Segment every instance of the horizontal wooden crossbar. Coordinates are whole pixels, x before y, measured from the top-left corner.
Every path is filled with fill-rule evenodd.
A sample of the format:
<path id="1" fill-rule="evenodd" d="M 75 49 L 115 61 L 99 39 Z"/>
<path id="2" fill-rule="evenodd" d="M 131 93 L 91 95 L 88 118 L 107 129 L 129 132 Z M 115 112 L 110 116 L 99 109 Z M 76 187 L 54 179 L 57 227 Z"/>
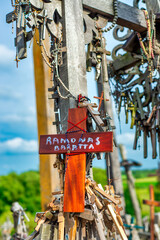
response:
<path id="1" fill-rule="evenodd" d="M 113 150 L 113 132 L 109 132 L 83 133 L 78 132 L 76 133 L 72 132 L 74 133 L 61 134 L 53 135 L 44 135 L 40 136 L 40 144 L 39 153 L 42 154 L 51 154 L 68 153 L 68 151 L 72 153 L 79 153 L 100 152 L 112 152 Z"/>
<path id="2" fill-rule="evenodd" d="M 138 32 L 143 32 L 147 30 L 147 28 L 144 13 L 140 10 L 138 8 L 132 7 L 128 5 L 121 2 L 118 2 L 118 17 L 117 24 L 134 30 Z M 93 0 L 83 0 L 83 5 L 84 9 L 88 10 L 101 15 L 105 17 L 110 21 L 113 21 L 114 16 L 113 1 L 114 0 L 97 0 L 99 1 Z"/>
<path id="3" fill-rule="evenodd" d="M 143 200 L 143 204 L 145 204 L 151 206 L 160 207 L 160 202 L 156 201 L 148 200 Z"/>

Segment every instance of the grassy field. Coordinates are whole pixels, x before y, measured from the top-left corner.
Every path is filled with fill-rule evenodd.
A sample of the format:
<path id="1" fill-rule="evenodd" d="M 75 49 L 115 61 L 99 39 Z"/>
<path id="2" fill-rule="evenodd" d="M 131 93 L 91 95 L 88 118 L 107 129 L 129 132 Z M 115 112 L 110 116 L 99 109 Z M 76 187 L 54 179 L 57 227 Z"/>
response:
<path id="1" fill-rule="evenodd" d="M 40 194 L 39 177 L 39 173 L 34 171 L 31 171 L 20 174 L 12 173 L 6 176 L 0 176 L 0 225 L 2 225 L 5 221 L 8 216 L 12 219 L 12 215 L 10 209 L 12 202 L 17 201 L 21 204 L 26 211 L 30 220 L 31 221 L 27 224 L 29 228 L 29 232 L 32 232 L 35 226 L 34 219 L 36 212 L 41 211 L 40 206 Z M 137 196 L 141 206 L 142 212 L 142 216 L 149 215 L 149 207 L 142 204 L 142 199 L 149 199 L 149 185 L 153 184 L 155 193 L 155 199 L 160 202 L 160 186 L 157 181 L 156 177 L 148 177 L 148 175 L 155 172 L 155 170 L 144 170 L 142 171 L 133 171 L 133 174 L 136 178 L 135 183 Z M 134 215 L 133 209 L 128 189 L 126 177 L 124 171 L 122 174 L 124 192 L 126 204 L 126 212 L 129 214 Z M 94 179 L 97 183 L 101 183 L 103 186 L 107 184 L 106 171 L 107 170 L 94 168 L 93 171 Z M 156 208 L 156 211 L 160 211 L 160 208 Z"/>

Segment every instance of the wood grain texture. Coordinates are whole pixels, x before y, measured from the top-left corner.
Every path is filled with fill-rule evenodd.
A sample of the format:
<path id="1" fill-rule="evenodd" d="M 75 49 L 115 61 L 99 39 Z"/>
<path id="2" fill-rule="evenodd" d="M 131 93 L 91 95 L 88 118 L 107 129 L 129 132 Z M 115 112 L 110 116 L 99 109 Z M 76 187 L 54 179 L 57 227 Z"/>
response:
<path id="1" fill-rule="evenodd" d="M 86 130 L 86 120 L 84 120 L 87 116 L 87 109 L 85 108 L 71 108 L 73 109 L 69 109 L 68 120 L 69 121 L 73 123 L 73 124 L 72 124 L 68 122 L 68 129 L 69 129 L 73 126 L 74 123 L 75 125 L 79 122 L 82 121 L 81 123 L 76 126 L 83 128 L 82 129 Z M 76 127 L 75 127 L 70 131 L 75 131 L 80 130 Z"/>
<path id="2" fill-rule="evenodd" d="M 106 166 L 108 163 L 108 156 L 109 158 L 109 162 L 111 163 L 110 170 L 111 168 L 111 173 L 110 178 L 113 179 L 113 183 L 116 194 L 122 196 L 122 206 L 124 210 L 125 208 L 125 202 L 124 197 L 122 180 L 121 175 L 120 165 L 118 149 L 117 147 L 113 146 L 113 152 L 108 154 L 106 154 Z M 99 88 L 99 96 L 101 93 L 103 89 L 104 93 L 104 97 L 105 99 L 109 99 L 110 100 L 106 102 L 105 100 L 104 105 L 104 111 L 108 113 L 108 114 L 111 118 L 110 122 L 111 126 L 115 126 L 114 118 L 113 109 L 112 99 L 110 93 L 111 91 L 108 79 L 107 59 L 105 54 L 103 54 L 102 57 L 102 73 L 103 77 L 101 81 L 102 81 L 102 86 L 97 88 Z M 102 48 L 106 48 L 106 39 L 104 38 L 102 38 Z M 118 175 L 118 181 L 114 180 L 115 178 L 116 180 Z"/>
<path id="3" fill-rule="evenodd" d="M 139 32 L 143 32 L 147 30 L 146 21 L 145 22 L 145 17 L 142 11 L 137 8 L 132 7 L 119 1 L 118 4 L 118 19 L 117 24 L 134 30 Z M 83 0 L 83 6 L 85 10 L 89 10 L 93 12 L 97 13 L 103 16 L 104 17 L 108 18 L 109 21 L 113 21 L 114 15 L 113 4 L 113 0 L 101 0 L 97 1 L 93 0 Z"/>
<path id="4" fill-rule="evenodd" d="M 68 161 L 65 179 L 64 198 L 64 212 L 84 212 L 85 191 L 85 182 L 86 158 L 86 154 L 81 154 L 74 156 L 70 156 L 68 157 Z"/>
<path id="5" fill-rule="evenodd" d="M 43 134 L 56 134 L 56 126 L 53 126 L 52 122 L 54 121 L 54 102 L 48 99 L 48 88 L 52 88 L 52 82 L 48 80 L 51 79 L 51 72 L 49 68 L 43 60 L 40 47 L 37 45 L 36 41 L 39 37 L 38 31 L 36 31 L 36 39 L 34 38 L 33 52 L 35 81 L 36 97 L 37 121 L 38 129 L 38 137 Z M 54 162 L 55 164 L 56 159 L 56 155 L 44 155 L 40 157 L 40 175 L 41 197 L 41 201 L 42 211 L 45 211 L 48 204 L 52 199 L 51 193 L 55 191 L 60 190 L 60 183 L 58 169 L 53 167 Z M 48 34 L 46 34 L 45 46 L 48 52 L 49 52 L 50 47 Z"/>
<path id="6" fill-rule="evenodd" d="M 154 240 L 154 228 L 155 216 L 155 212 L 154 207 L 157 206 L 157 207 L 160 206 L 160 202 L 155 201 L 154 194 L 154 189 L 153 185 L 150 185 L 150 200 L 143 200 L 143 204 L 149 205 L 150 207 L 150 226 L 151 238 L 149 239 Z"/>
<path id="7" fill-rule="evenodd" d="M 86 154 L 80 154 L 78 155 L 70 156 L 66 156 L 66 163 L 67 165 L 65 178 L 64 197 L 64 212 L 84 212 L 85 196 L 85 184 L 86 164 Z M 75 108 L 73 109 L 69 109 L 68 120 L 76 124 L 78 122 L 87 117 L 87 112 L 85 108 Z M 85 130 L 86 130 L 86 120 L 81 123 L 81 127 Z M 69 124 L 68 124 L 68 128 L 69 128 L 73 125 Z"/>
<path id="8" fill-rule="evenodd" d="M 112 152 L 113 150 L 113 132 L 109 132 L 83 133 L 84 134 L 77 132 L 79 133 L 68 133 L 67 135 L 63 134 L 51 135 L 41 135 L 40 138 L 40 146 L 39 153 L 42 154 L 52 154 L 67 153 L 68 149 L 72 153 L 84 153 L 96 152 L 94 153 L 101 152 Z"/>
<path id="9" fill-rule="evenodd" d="M 62 24 L 63 34 L 63 47 L 67 47 L 67 52 L 63 53 L 63 64 L 59 67 L 60 73 L 60 77 L 65 85 L 69 88 L 70 92 L 77 98 L 78 94 L 82 94 L 83 96 L 87 96 L 87 87 L 86 70 L 85 41 L 84 36 L 83 21 L 83 17 L 82 0 L 63 0 L 62 3 L 62 12 L 63 20 Z M 62 127 L 62 133 L 66 132 L 67 128 L 68 110 L 70 108 L 76 108 L 76 103 L 75 99 L 72 98 L 68 99 L 60 99 L 60 111 Z M 65 96 L 68 94 L 62 85 L 60 85 L 60 89 L 61 93 Z"/>

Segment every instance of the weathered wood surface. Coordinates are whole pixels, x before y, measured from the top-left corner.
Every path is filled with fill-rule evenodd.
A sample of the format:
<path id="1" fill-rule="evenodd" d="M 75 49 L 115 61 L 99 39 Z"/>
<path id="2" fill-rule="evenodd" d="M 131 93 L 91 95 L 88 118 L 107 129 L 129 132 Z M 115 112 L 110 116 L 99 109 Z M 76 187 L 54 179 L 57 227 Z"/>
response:
<path id="1" fill-rule="evenodd" d="M 34 40 L 33 51 L 35 83 L 36 95 L 37 118 L 38 128 L 38 137 L 42 134 L 50 134 L 48 133 L 56 134 L 56 126 L 53 126 L 52 123 L 54 120 L 54 102 L 48 99 L 48 88 L 52 87 L 52 83 L 53 82 L 49 81 L 51 72 L 49 68 L 43 60 L 40 47 L 37 44 L 35 38 Z M 52 200 L 51 193 L 55 191 L 60 190 L 60 186 L 58 173 L 57 169 L 53 168 L 53 164 L 55 163 L 56 159 L 56 155 L 44 155 L 40 157 L 40 175 L 41 197 L 41 201 L 42 211 L 46 210 L 47 203 Z M 46 36 L 45 45 L 48 52 L 50 47 L 48 35 Z M 38 30 L 36 33 L 36 37 L 38 40 Z"/>
<path id="2" fill-rule="evenodd" d="M 117 218 L 117 216 L 114 210 L 113 211 L 113 206 L 110 204 L 108 204 L 107 208 L 111 216 L 113 221 L 116 226 L 118 232 L 121 237 L 122 240 L 127 240 L 128 239 L 125 232 L 123 228 L 119 222 Z"/>
<path id="3" fill-rule="evenodd" d="M 139 32 L 143 32 L 147 30 L 147 28 L 144 13 L 140 10 L 137 8 L 135 8 L 121 2 L 118 2 L 118 19 L 117 24 L 134 30 Z M 109 21 L 113 21 L 114 15 L 113 4 L 113 0 L 101 0 L 97 1 L 93 0 L 83 0 L 83 5 L 84 9 L 89 10 L 93 12 L 97 13 L 107 18 L 108 18 Z"/>
<path id="4" fill-rule="evenodd" d="M 96 132 L 94 133 L 82 133 L 72 133 L 53 135 L 41 135 L 40 138 L 40 146 L 39 153 L 42 154 L 54 154 L 67 153 L 68 150 L 72 153 L 77 153 L 104 152 L 112 152 L 113 150 L 113 132 Z"/>
<path id="5" fill-rule="evenodd" d="M 69 133 L 71 131 L 76 131 L 80 130 L 80 128 L 86 131 L 87 126 L 86 125 L 87 109 L 85 108 L 71 108 L 73 109 L 69 109 L 68 124 L 68 129 Z M 77 126 L 74 126 L 75 125 Z M 72 130 L 69 130 L 70 129 Z"/>
<path id="6" fill-rule="evenodd" d="M 125 171 L 127 176 L 127 181 L 130 195 L 133 206 L 134 211 L 136 218 L 136 223 L 138 226 L 142 226 L 142 221 L 141 210 L 139 202 L 137 196 L 135 188 L 135 182 L 132 172 L 131 172 L 129 164 L 127 165 L 123 167 L 125 167 Z M 120 144 L 119 143 L 119 148 L 121 157 L 123 162 L 126 162 L 127 161 L 126 154 L 126 149 L 124 145 Z"/>
<path id="7" fill-rule="evenodd" d="M 21 28 L 17 28 L 17 38 L 15 40 L 15 45 L 17 48 L 17 55 L 18 59 L 22 59 L 27 58 L 27 47 L 26 43 L 25 28 L 23 27 L 19 27 Z"/>
<path id="8" fill-rule="evenodd" d="M 108 154 L 106 154 L 106 165 L 109 157 L 109 162 L 112 164 L 108 167 L 111 169 L 111 175 L 110 177 L 113 183 L 115 190 L 116 194 L 120 195 L 122 198 L 122 205 L 123 209 L 122 214 L 124 214 L 125 210 L 125 203 L 123 193 L 123 188 L 121 175 L 120 164 L 119 158 L 118 149 L 117 147 L 113 146 L 113 152 Z M 102 86 L 104 93 L 104 97 L 105 99 L 109 99 L 110 100 L 106 102 L 105 100 L 104 105 L 104 111 L 107 112 L 112 119 L 110 121 L 111 126 L 115 126 L 114 121 L 113 108 L 111 95 L 111 91 L 108 80 L 108 76 L 107 61 L 106 56 L 104 53 L 102 56 Z M 106 41 L 104 37 L 103 39 L 102 48 L 106 48 Z M 118 176 L 118 180 L 115 180 L 113 179 L 117 179 L 117 175 Z"/>
<path id="9" fill-rule="evenodd" d="M 114 61 L 113 62 L 113 67 L 115 71 L 125 70 L 131 68 L 132 66 L 136 66 L 134 65 L 142 60 L 133 57 L 131 53 L 127 53 L 125 54 L 120 57 L 119 57 Z"/>
<path id="10" fill-rule="evenodd" d="M 155 202 L 154 193 L 154 189 L 153 185 L 150 185 L 149 189 L 150 191 L 150 200 L 143 200 L 143 204 L 149 205 L 150 207 L 150 226 L 151 238 L 149 239 L 153 240 L 155 239 L 154 236 L 154 228 L 155 216 L 155 212 L 154 208 L 155 206 L 160 207 L 160 202 L 156 201 Z"/>
<path id="11" fill-rule="evenodd" d="M 64 196 L 64 212 L 84 212 L 85 190 L 85 184 L 86 164 L 86 154 L 78 154 L 80 155 L 70 156 L 66 156 L 66 172 L 65 177 Z M 68 120 L 73 122 L 76 123 L 86 118 L 87 114 L 87 113 L 86 109 L 81 108 L 78 108 L 74 109 L 69 109 Z M 81 126 L 85 131 L 87 127 L 86 124 L 86 120 L 81 123 Z M 68 129 L 72 127 L 72 124 L 68 123 Z M 77 130 L 77 128 L 76 128 L 72 130 Z"/>
<path id="12" fill-rule="evenodd" d="M 63 64 L 60 68 L 60 76 L 65 85 L 67 86 L 71 92 L 76 98 L 80 93 L 84 96 L 87 96 L 87 87 L 86 70 L 85 41 L 84 36 L 83 21 L 83 17 L 82 0 L 63 0 L 62 3 L 62 15 L 64 16 L 64 20 L 62 24 L 63 28 L 63 42 L 67 49 L 67 53 L 64 53 L 63 60 Z M 60 109 L 62 128 L 63 134 L 67 130 L 68 108 L 75 108 L 76 104 L 75 99 L 65 100 L 61 99 L 60 105 Z M 69 93 L 62 87 L 60 87 L 60 90 L 63 95 L 67 95 Z"/>

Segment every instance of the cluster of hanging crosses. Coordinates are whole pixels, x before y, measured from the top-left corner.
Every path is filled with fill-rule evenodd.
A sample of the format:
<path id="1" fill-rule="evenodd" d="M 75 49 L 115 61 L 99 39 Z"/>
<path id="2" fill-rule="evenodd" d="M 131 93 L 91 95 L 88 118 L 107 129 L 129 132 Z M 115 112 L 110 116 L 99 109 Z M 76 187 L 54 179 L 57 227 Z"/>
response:
<path id="1" fill-rule="evenodd" d="M 150 137 L 152 149 L 152 158 L 155 159 L 158 155 L 157 146 L 160 151 L 160 85 L 159 77 L 160 67 L 160 44 L 159 29 L 160 19 L 159 15 L 160 9 L 160 1 L 145 1 L 147 6 L 147 10 L 142 10 L 144 13 L 147 29 L 141 33 L 129 30 L 125 36 L 118 36 L 118 30 L 123 31 L 123 28 L 119 26 L 116 27 L 113 34 L 116 40 L 123 41 L 123 43 L 115 47 L 112 52 L 113 61 L 109 64 L 109 76 L 112 87 L 112 93 L 116 103 L 118 114 L 120 114 L 122 106 L 124 108 L 126 117 L 126 123 L 130 122 L 130 128 L 135 128 L 135 139 L 133 145 L 133 149 L 137 150 L 137 146 L 140 147 L 140 138 L 143 133 L 143 144 L 144 158 L 147 158 L 148 154 L 148 148 L 147 139 Z M 125 54 L 117 56 L 117 52 L 121 49 L 125 50 Z M 141 1 L 135 1 L 136 4 Z"/>
<path id="2" fill-rule="evenodd" d="M 136 31 L 128 31 L 125 36 L 118 36 L 118 30 L 123 31 L 123 28 L 119 26 L 115 27 L 113 34 L 116 40 L 123 41 L 123 43 L 115 47 L 112 52 L 112 61 L 108 64 L 109 68 L 109 79 L 113 96 L 115 100 L 119 115 L 123 106 L 125 110 L 126 123 L 130 122 L 130 127 L 135 129 L 135 139 L 133 145 L 133 149 L 137 149 L 137 146 L 140 146 L 139 139 L 143 132 L 143 140 L 144 158 L 148 157 L 147 148 L 148 150 L 147 139 L 150 138 L 152 147 L 152 158 L 156 158 L 158 154 L 157 151 L 157 141 L 160 147 L 160 133 L 159 129 L 160 121 L 160 108 L 159 103 L 160 99 L 159 71 L 160 65 L 159 61 L 160 45 L 159 30 L 160 18 L 158 13 L 160 8 L 159 1 L 146 1 L 147 10 L 142 10 L 144 15 L 145 21 L 139 28 L 128 23 L 128 27 Z M 29 40 L 31 44 L 37 28 L 39 31 L 39 38 L 35 40 L 40 47 L 43 59 L 50 68 L 54 75 L 54 92 L 61 96 L 59 89 L 59 76 L 58 67 L 63 64 L 63 52 L 67 52 L 65 46 L 62 47 L 63 43 L 62 32 L 62 2 L 49 0 L 44 1 L 38 0 L 16 0 L 14 4 L 12 0 L 13 12 L 9 13 L 6 18 L 7 23 L 12 23 L 12 31 L 14 31 L 14 21 L 16 21 L 16 37 L 15 41 L 16 51 L 16 57 L 17 67 L 19 61 L 27 57 L 27 49 L 26 44 Z M 83 1 L 86 8 L 83 12 L 84 17 L 85 39 L 85 43 L 88 47 L 87 60 L 87 71 L 90 71 L 94 65 L 96 69 L 96 74 L 95 79 L 99 82 L 102 66 L 102 54 L 110 55 L 102 46 L 102 32 L 106 32 L 114 26 L 118 17 L 118 23 L 122 21 L 118 16 L 124 13 L 118 13 L 118 8 L 115 0 L 114 2 L 114 11 L 113 26 L 104 30 L 108 20 L 100 15 L 96 14 L 94 3 L 87 6 L 88 2 Z M 50 35 L 52 45 L 49 54 L 47 51 L 44 44 L 46 33 Z M 116 56 L 118 49 L 122 49 L 127 53 Z M 108 9 L 107 17 L 110 19 L 112 15 Z M 138 8 L 138 1 L 134 1 L 134 6 Z M 123 20 L 123 26 L 127 26 L 127 18 L 125 25 Z M 89 12 L 89 9 L 94 9 L 94 12 Z M 32 30 L 27 32 L 26 28 L 30 28 Z M 99 11 L 102 12 L 101 6 Z"/>
<path id="3" fill-rule="evenodd" d="M 47 232 L 47 239 L 51 239 L 51 235 L 54 235 L 54 239 L 68 239 L 99 239 L 103 240 L 110 237 L 115 239 L 117 233 L 123 240 L 127 239 L 120 213 L 121 198 L 115 194 L 113 187 L 109 183 L 104 190 L 102 186 L 95 183 L 90 177 L 91 173 L 92 161 L 96 154 L 97 158 L 101 152 L 109 153 L 113 151 L 113 143 L 115 140 L 112 132 L 113 128 L 110 123 L 110 116 L 104 111 L 103 106 L 106 101 L 105 92 L 101 91 L 101 94 L 99 107 L 93 103 L 85 96 L 79 95 L 77 100 L 69 90 L 60 77 L 59 69 L 63 64 L 63 57 L 67 50 L 63 40 L 63 27 L 62 1 L 58 0 L 11 0 L 13 11 L 6 16 L 7 23 L 12 23 L 12 32 L 14 32 L 15 21 L 16 23 L 16 36 L 15 40 L 16 52 L 16 56 L 15 60 L 18 66 L 19 61 L 27 57 L 27 43 L 29 40 L 31 45 L 34 38 L 41 50 L 42 57 L 44 61 L 51 70 L 52 74 L 53 88 L 49 90 L 52 91 L 56 109 L 60 109 L 60 99 L 66 99 L 73 98 L 77 104 L 77 108 L 69 109 L 68 116 L 68 129 L 64 134 L 46 135 L 41 136 L 39 154 L 57 154 L 57 160 L 54 167 L 58 168 L 61 181 L 61 191 L 53 192 L 53 201 L 48 204 L 46 213 L 38 213 L 35 220 L 37 224 L 35 231 L 28 239 L 33 239 L 40 233 L 42 237 Z M 85 43 L 88 48 L 86 59 L 87 71 L 91 71 L 93 66 L 96 69 L 95 80 L 100 83 L 103 76 L 105 83 L 110 83 L 113 96 L 116 102 L 119 115 L 122 105 L 125 109 L 126 119 L 127 124 L 129 120 L 129 112 L 131 117 L 131 128 L 135 127 L 136 131 L 134 145 L 135 150 L 137 147 L 138 139 L 143 131 L 144 145 L 144 157 L 147 158 L 147 137 L 151 138 L 153 152 L 152 157 L 157 158 L 157 139 L 160 144 L 160 108 L 159 104 L 160 98 L 159 71 L 159 44 L 159 16 L 151 1 L 146 0 L 147 10 L 138 10 L 138 1 L 134 1 L 134 8 L 114 0 L 101 0 L 99 5 L 96 1 L 83 0 L 83 18 Z M 105 48 L 105 41 L 101 33 L 107 32 L 115 26 L 116 22 L 125 27 L 132 29 L 132 32 L 128 30 L 127 34 L 123 37 L 118 37 L 117 34 L 121 27 L 117 26 L 114 30 L 114 37 L 118 40 L 126 42 L 113 49 L 112 56 L 113 60 L 108 63 L 108 71 L 107 73 L 106 55 L 111 55 Z M 49 36 L 50 42 L 50 51 L 46 50 L 45 41 Z M 123 55 L 116 56 L 117 51 L 121 48 L 127 52 Z M 60 86 L 64 88 L 68 93 L 65 97 L 60 90 Z M 112 26 L 105 28 L 108 21 L 112 21 Z M 132 15 L 126 15 L 129 10 Z M 93 120 L 96 126 L 96 132 L 94 128 Z M 48 221 L 52 224 L 45 225 Z M 54 223 L 54 230 L 51 228 Z M 57 120 L 57 127 L 59 123 Z"/>

